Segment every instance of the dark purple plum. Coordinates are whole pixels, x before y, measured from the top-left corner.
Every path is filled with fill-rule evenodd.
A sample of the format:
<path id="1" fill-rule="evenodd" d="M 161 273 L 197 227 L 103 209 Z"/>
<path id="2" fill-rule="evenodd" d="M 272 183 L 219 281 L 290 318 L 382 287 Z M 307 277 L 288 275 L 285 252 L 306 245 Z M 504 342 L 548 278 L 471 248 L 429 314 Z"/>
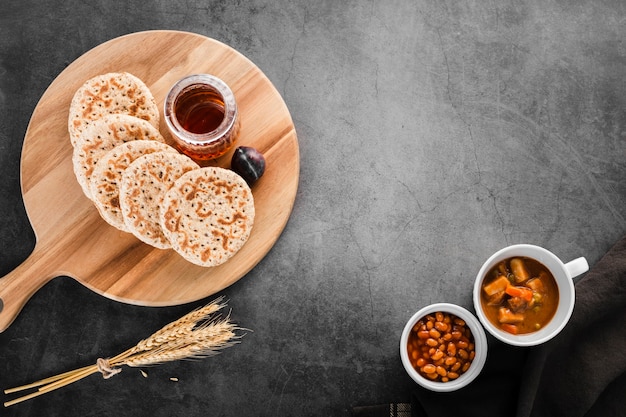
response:
<path id="1" fill-rule="evenodd" d="M 266 164 L 264 156 L 257 149 L 246 146 L 241 146 L 236 148 L 231 160 L 231 169 L 242 177 L 250 186 L 256 182 L 264 173 Z"/>

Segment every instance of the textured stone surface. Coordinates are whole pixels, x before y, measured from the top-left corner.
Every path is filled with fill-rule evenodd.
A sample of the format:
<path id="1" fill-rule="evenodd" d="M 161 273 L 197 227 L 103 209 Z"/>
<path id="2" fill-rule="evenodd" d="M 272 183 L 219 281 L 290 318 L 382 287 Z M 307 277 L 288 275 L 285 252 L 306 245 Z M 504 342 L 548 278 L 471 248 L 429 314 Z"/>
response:
<path id="1" fill-rule="evenodd" d="M 72 61 L 94 46 L 125 33 L 151 29 L 175 29 L 200 33 L 231 45 L 256 63 L 274 83 L 292 113 L 300 141 L 301 175 L 297 200 L 287 228 L 269 255 L 244 278 L 224 291 L 236 322 L 253 330 L 236 347 L 205 361 L 173 363 L 147 369 L 148 379 L 131 367 L 108 381 L 95 375 L 74 385 L 4 411 L 1 415 L 234 416 L 343 416 L 355 405 L 407 400 L 415 386 L 402 370 L 397 345 L 405 321 L 421 306 L 443 300 L 471 308 L 471 284 L 481 264 L 491 253 L 511 243 L 535 243 L 549 248 L 565 261 L 585 255 L 592 266 L 626 231 L 626 53 L 625 2 L 617 0 L 467 2 L 410 0 L 388 1 L 184 1 L 129 2 L 113 6 L 109 1 L 8 1 L 0 18 L 0 277 L 27 258 L 35 243 L 20 197 L 19 168 L 21 146 L 31 113 L 48 84 Z M 38 291 L 9 329 L 0 335 L 0 388 L 4 389 L 95 362 L 97 357 L 115 355 L 170 321 L 209 300 L 170 308 L 149 308 L 126 305 L 97 296 L 69 278 L 59 277 Z"/>

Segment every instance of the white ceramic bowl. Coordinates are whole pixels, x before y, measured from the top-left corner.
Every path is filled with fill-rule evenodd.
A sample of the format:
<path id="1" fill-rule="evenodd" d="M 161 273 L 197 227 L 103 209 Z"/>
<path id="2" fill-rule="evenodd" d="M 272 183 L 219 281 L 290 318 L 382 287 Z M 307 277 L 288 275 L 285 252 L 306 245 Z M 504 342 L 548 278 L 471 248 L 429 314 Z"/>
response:
<path id="1" fill-rule="evenodd" d="M 466 386 L 478 376 L 483 368 L 487 357 L 487 340 L 484 330 L 474 315 L 464 308 L 457 305 L 446 303 L 436 303 L 423 308 L 414 314 L 406 324 L 402 333 L 400 341 L 400 354 L 402 363 L 406 371 L 413 380 L 420 385 L 433 391 L 442 392 L 454 391 Z M 442 312 L 452 314 L 464 320 L 471 331 L 474 338 L 475 348 L 475 356 L 468 370 L 456 379 L 445 382 L 438 382 L 430 380 L 420 375 L 412 365 L 408 355 L 408 340 L 410 332 L 418 320 L 419 320 L 427 315 Z"/>
<path id="2" fill-rule="evenodd" d="M 555 337 L 564 327 L 570 319 L 575 303 L 575 289 L 572 279 L 590 269 L 584 257 L 577 258 L 565 264 L 558 257 L 548 250 L 538 246 L 526 244 L 517 244 L 502 249 L 491 256 L 483 265 L 479 271 L 476 278 L 473 291 L 474 307 L 478 317 L 486 330 L 498 339 L 508 344 L 519 346 L 532 346 L 541 344 Z M 551 271 L 556 281 L 559 292 L 559 303 L 555 315 L 545 327 L 538 331 L 530 333 L 516 335 L 503 331 L 492 323 L 483 312 L 480 300 L 483 279 L 490 269 L 500 262 L 510 257 L 528 257 L 539 261 Z"/>

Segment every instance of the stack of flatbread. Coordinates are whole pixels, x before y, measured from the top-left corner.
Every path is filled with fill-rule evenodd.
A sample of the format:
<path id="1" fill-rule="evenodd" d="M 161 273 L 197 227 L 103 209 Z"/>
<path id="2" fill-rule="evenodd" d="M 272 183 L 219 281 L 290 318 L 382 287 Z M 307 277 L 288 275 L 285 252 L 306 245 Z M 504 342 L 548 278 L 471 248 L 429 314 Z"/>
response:
<path id="1" fill-rule="evenodd" d="M 120 230 L 134 234 L 138 239 L 159 249 L 173 249 L 190 262 L 207 267 L 221 265 L 239 251 L 250 235 L 254 222 L 255 211 L 252 193 L 245 180 L 233 171 L 221 168 L 202 168 L 190 158 L 168 145 L 159 131 L 159 112 L 154 97 L 143 81 L 129 73 L 108 73 L 90 79 L 77 90 L 70 105 L 68 129 L 73 149 L 73 170 L 84 194 L 93 202 L 103 219 Z"/>

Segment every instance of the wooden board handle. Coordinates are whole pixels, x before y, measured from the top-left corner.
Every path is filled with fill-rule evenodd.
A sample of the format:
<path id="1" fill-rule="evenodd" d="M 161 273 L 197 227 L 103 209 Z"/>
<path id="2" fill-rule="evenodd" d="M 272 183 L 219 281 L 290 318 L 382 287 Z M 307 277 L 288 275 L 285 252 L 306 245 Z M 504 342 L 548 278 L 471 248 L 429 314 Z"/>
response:
<path id="1" fill-rule="evenodd" d="M 0 279 L 0 333 L 8 328 L 15 319 L 21 310 L 34 293 L 49 281 L 57 275 L 49 272 L 51 267 L 50 260 L 37 246 L 26 260 L 11 272 Z"/>

